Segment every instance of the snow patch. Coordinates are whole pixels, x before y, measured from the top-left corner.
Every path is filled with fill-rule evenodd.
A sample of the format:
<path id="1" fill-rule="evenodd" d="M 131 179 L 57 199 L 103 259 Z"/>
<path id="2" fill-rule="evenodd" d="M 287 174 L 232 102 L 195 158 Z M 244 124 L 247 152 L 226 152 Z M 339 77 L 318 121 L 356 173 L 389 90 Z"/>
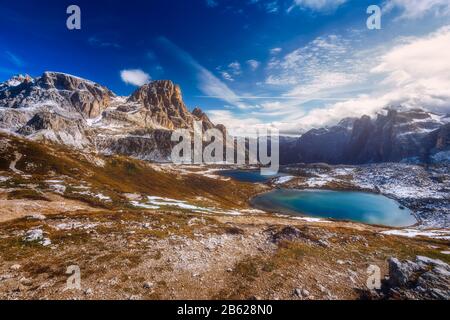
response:
<path id="1" fill-rule="evenodd" d="M 400 230 L 393 230 L 385 231 L 381 232 L 381 234 L 388 235 L 400 236 L 405 237 L 412 238 L 420 236 L 425 237 L 444 240 L 450 240 L 450 230 L 423 230 L 423 231 L 415 229 L 402 229 Z"/>
<path id="2" fill-rule="evenodd" d="M 52 244 L 51 243 L 50 239 L 44 237 L 44 232 L 40 229 L 33 229 L 26 232 L 24 238 L 23 236 L 23 241 L 28 242 L 37 242 L 42 245 L 44 246 L 48 246 Z"/>
<path id="3" fill-rule="evenodd" d="M 56 193 L 63 195 L 64 194 L 66 190 L 66 186 L 65 186 L 61 184 L 51 184 L 49 185 L 50 189 Z"/>
<path id="4" fill-rule="evenodd" d="M 51 226 L 57 230 L 66 230 L 81 229 L 85 230 L 90 229 L 92 229 L 98 226 L 98 223 L 91 223 L 85 224 L 78 222 L 74 222 L 70 223 L 61 223 L 55 226 Z"/>
<path id="5" fill-rule="evenodd" d="M 137 201 L 130 201 L 130 204 L 135 207 L 139 208 L 148 209 L 157 209 L 161 208 L 159 206 L 151 205 L 143 203 L 141 203 Z"/>
<path id="6" fill-rule="evenodd" d="M 273 183 L 278 185 L 279 184 L 283 184 L 288 182 L 294 179 L 296 177 L 292 176 L 282 176 L 284 177 L 280 177 L 274 180 Z"/>

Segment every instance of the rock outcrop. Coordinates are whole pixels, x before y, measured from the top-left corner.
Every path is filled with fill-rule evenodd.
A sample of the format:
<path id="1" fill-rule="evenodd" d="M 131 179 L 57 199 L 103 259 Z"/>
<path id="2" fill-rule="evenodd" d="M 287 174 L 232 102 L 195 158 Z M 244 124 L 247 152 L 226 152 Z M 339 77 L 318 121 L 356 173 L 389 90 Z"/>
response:
<path id="1" fill-rule="evenodd" d="M 385 299 L 403 299 L 426 300 L 450 300 L 450 266 L 442 261 L 420 256 L 417 256 L 415 261 L 411 261 L 407 260 L 402 262 L 395 258 L 389 260 L 389 278 L 383 282 L 380 295 Z"/>

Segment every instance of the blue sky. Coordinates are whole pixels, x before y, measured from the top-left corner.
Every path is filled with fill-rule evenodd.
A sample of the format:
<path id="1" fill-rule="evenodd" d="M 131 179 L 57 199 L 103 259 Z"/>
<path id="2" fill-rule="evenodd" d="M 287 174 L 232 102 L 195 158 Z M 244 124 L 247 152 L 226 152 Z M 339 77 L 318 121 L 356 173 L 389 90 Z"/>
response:
<path id="1" fill-rule="evenodd" d="M 4 2 L 0 14 L 0 82 L 22 72 L 38 77 L 45 70 L 65 72 L 92 80 L 108 87 L 119 95 L 129 95 L 141 83 L 151 80 L 171 79 L 182 87 L 184 99 L 189 107 L 199 106 L 206 110 L 212 119 L 236 130 L 261 127 L 267 125 L 276 127 L 286 134 L 295 134 L 312 127 L 331 124 L 343 117 L 377 113 L 383 106 L 391 104 L 429 107 L 436 111 L 447 111 L 450 99 L 446 89 L 449 71 L 441 50 L 447 50 L 450 0 L 353 0 L 245 0 L 83 1 L 46 1 Z M 81 7 L 82 30 L 70 31 L 66 28 L 66 9 L 71 3 Z M 377 4 L 383 9 L 382 30 L 367 30 L 367 6 Z M 430 60 L 433 64 L 410 68 L 411 64 Z M 426 47 L 438 49 L 425 51 Z"/>

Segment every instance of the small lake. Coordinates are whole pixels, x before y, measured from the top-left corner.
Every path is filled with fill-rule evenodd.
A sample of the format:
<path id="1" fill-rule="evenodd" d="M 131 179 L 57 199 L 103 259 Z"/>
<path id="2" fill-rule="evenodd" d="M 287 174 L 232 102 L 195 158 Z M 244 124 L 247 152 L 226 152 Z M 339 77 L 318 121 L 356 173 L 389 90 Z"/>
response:
<path id="1" fill-rule="evenodd" d="M 252 199 L 252 205 L 258 209 L 273 212 L 313 217 L 334 219 L 339 220 L 346 220 L 370 224 L 374 224 L 395 227 L 404 227 L 413 225 L 417 222 L 409 209 L 401 209 L 401 205 L 396 201 L 382 195 L 359 192 L 348 192 L 321 190 L 306 190 L 278 189 L 271 192 L 259 195 Z"/>
<path id="2" fill-rule="evenodd" d="M 218 173 L 222 176 L 227 177 L 243 182 L 259 183 L 263 183 L 268 181 L 273 178 L 281 177 L 286 175 L 282 173 L 279 173 L 267 176 L 261 175 L 261 174 L 260 170 L 225 170 Z"/>

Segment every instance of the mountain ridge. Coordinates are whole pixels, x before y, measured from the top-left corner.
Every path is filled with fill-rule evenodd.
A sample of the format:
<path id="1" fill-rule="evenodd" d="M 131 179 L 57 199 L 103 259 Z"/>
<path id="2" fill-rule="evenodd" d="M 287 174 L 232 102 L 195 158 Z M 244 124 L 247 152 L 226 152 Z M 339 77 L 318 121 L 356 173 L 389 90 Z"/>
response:
<path id="1" fill-rule="evenodd" d="M 80 149 L 87 149 L 107 154 L 120 154 L 150 161 L 170 161 L 170 154 L 174 144 L 169 140 L 174 129 L 186 129 L 193 131 L 194 121 L 202 121 L 203 131 L 214 128 L 219 129 L 227 140 L 226 126 L 213 124 L 205 112 L 196 106 L 191 112 L 183 101 L 181 88 L 169 80 L 156 80 L 139 87 L 129 97 L 120 97 L 106 87 L 89 80 L 64 73 L 47 71 L 41 77 L 16 76 L 0 84 L 0 129 L 18 134 L 33 140 L 51 141 Z M 406 161 L 417 162 L 450 161 L 449 115 L 440 115 L 421 109 L 409 109 L 389 107 L 373 118 L 366 115 L 359 118 L 344 118 L 335 125 L 309 130 L 296 139 L 280 139 L 280 156 L 282 164 L 323 162 L 331 164 L 357 164 Z"/>
<path id="2" fill-rule="evenodd" d="M 147 160 L 168 161 L 172 147 L 171 132 L 176 129 L 188 129 L 192 131 L 195 121 L 203 121 L 203 130 L 216 128 L 225 133 L 224 126 L 214 125 L 203 111 L 197 107 L 191 113 L 184 103 L 180 87 L 169 80 L 155 80 L 138 88 L 128 97 L 119 97 L 106 87 L 86 79 L 60 72 L 44 72 L 42 76 L 34 78 L 27 76 L 17 76 L 0 84 L 0 128 L 36 140 L 47 140 L 80 149 L 87 148 L 108 154 L 117 153 Z"/>
<path id="3" fill-rule="evenodd" d="M 358 164 L 407 161 L 412 162 L 428 162 L 444 160 L 448 162 L 450 150 L 450 136 L 448 130 L 450 119 L 445 115 L 438 115 L 422 109 L 401 110 L 401 108 L 387 108 L 384 113 L 379 113 L 375 118 L 365 115 L 358 119 L 348 118 L 344 119 L 336 125 L 324 128 L 310 130 L 298 138 L 286 144 L 281 146 L 282 163 L 306 163 L 323 162 L 331 164 Z"/>

